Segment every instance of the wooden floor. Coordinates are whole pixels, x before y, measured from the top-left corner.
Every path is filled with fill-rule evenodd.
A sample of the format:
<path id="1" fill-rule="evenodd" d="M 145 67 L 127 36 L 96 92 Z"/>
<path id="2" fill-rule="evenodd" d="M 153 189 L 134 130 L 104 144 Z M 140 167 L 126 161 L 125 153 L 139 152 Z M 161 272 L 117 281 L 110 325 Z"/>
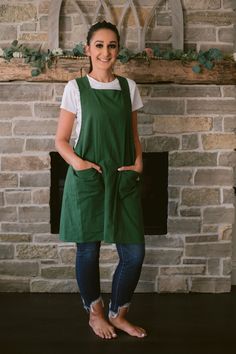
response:
<path id="1" fill-rule="evenodd" d="M 130 337 L 124 333 L 118 332 L 118 338 L 114 340 L 102 340 L 95 336 L 88 326 L 87 321 L 87 315 L 82 308 L 79 295 L 75 294 L 28 294 L 0 293 L 0 354 L 7 354 L 128 354 L 214 354 L 236 354 L 236 287 L 233 287 L 231 293 L 227 294 L 135 294 L 129 314 L 130 319 L 146 328 L 149 334 L 145 339 L 138 339 Z M 108 295 L 103 298 L 108 302 Z"/>

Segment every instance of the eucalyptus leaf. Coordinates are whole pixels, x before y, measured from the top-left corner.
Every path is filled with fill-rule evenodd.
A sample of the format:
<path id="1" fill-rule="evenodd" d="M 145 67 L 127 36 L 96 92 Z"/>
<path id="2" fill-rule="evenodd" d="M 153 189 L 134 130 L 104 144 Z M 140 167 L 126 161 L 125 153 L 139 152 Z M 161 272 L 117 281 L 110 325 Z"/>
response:
<path id="1" fill-rule="evenodd" d="M 41 72 L 38 68 L 36 69 L 32 69 L 31 72 L 32 77 L 38 76 Z"/>
<path id="2" fill-rule="evenodd" d="M 208 60 L 208 62 L 207 60 L 204 64 L 204 67 L 208 69 L 209 70 L 213 69 L 214 65 L 214 63 Z"/>
<path id="3" fill-rule="evenodd" d="M 192 70 L 193 72 L 198 74 L 201 73 L 201 67 L 198 65 L 196 65 L 192 67 Z"/>

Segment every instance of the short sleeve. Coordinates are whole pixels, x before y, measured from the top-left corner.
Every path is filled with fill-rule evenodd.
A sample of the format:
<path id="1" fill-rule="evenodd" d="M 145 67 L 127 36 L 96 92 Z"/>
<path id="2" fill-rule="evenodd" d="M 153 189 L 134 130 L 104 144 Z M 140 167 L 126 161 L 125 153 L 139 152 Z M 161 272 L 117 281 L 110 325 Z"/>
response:
<path id="1" fill-rule="evenodd" d="M 139 90 L 135 82 L 136 81 L 130 80 L 132 79 L 127 79 L 129 85 L 132 108 L 132 111 L 135 111 L 143 107 L 143 103 L 141 98 Z"/>
<path id="2" fill-rule="evenodd" d="M 72 81 L 69 81 L 66 85 L 64 89 L 64 90 L 60 107 L 61 108 L 73 113 L 76 114 L 78 109 L 77 97 Z"/>

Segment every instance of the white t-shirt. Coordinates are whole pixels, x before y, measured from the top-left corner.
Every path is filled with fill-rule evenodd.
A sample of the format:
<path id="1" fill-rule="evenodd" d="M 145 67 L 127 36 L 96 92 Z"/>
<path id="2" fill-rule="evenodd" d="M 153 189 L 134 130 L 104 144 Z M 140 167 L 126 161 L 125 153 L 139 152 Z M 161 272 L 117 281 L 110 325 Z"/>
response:
<path id="1" fill-rule="evenodd" d="M 78 139 L 80 134 L 82 119 L 82 112 L 81 105 L 79 88 L 75 79 L 69 81 L 65 86 L 61 104 L 60 108 L 64 109 L 75 114 L 76 116 L 76 142 Z M 144 106 L 141 99 L 140 94 L 135 82 L 131 79 L 127 79 L 128 84 L 130 92 L 131 103 L 132 107 L 132 111 L 135 111 Z M 106 83 L 100 82 L 94 79 L 87 75 L 91 88 L 98 89 L 104 89 L 121 90 L 120 84 L 117 78 L 110 82 Z"/>

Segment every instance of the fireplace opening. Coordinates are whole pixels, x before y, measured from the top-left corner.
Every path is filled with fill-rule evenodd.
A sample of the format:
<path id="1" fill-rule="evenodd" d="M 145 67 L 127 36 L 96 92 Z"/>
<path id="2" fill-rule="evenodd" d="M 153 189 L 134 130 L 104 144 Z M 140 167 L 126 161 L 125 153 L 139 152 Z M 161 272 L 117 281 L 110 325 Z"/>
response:
<path id="1" fill-rule="evenodd" d="M 142 174 L 142 187 L 141 192 L 144 223 L 144 230 L 146 235 L 162 235 L 167 233 L 167 221 L 168 199 L 168 152 L 150 152 L 146 153 L 143 153 L 144 170 Z M 65 179 L 67 171 L 68 165 L 57 152 L 50 152 L 51 162 L 51 177 L 50 200 L 50 213 L 51 233 L 55 234 L 59 232 L 60 217 L 62 200 Z"/>

